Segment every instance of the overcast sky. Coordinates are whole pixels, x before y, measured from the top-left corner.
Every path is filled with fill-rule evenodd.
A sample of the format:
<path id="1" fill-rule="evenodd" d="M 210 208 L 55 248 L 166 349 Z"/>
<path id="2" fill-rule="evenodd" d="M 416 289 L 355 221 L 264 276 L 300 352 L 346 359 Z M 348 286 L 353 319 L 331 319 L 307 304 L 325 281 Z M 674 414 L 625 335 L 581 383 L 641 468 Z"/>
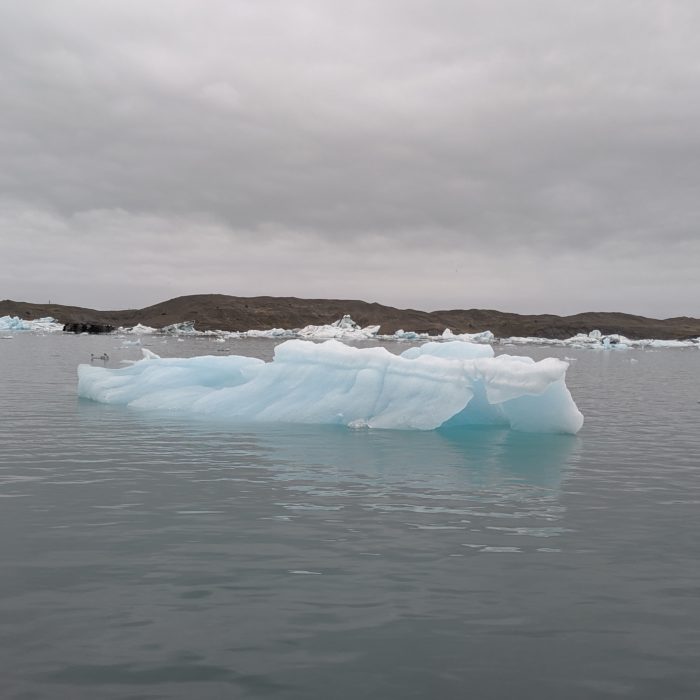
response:
<path id="1" fill-rule="evenodd" d="M 572 313 L 587 310 L 620 310 L 656 316 L 700 315 L 700 3 L 694 0 L 185 0 L 0 0 L 0 298 L 112 308 L 143 306 L 185 293 L 356 298 L 424 309 L 481 307 L 524 312 Z"/>

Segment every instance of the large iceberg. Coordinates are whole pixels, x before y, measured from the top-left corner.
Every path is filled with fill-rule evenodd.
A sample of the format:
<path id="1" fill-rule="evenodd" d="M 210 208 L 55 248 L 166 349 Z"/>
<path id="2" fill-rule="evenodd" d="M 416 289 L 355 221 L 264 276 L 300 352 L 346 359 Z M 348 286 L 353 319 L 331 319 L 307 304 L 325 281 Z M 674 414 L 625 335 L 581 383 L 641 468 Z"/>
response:
<path id="1" fill-rule="evenodd" d="M 527 432 L 577 433 L 584 421 L 565 384 L 566 362 L 551 357 L 537 362 L 530 358 L 505 355 L 495 357 L 491 347 L 463 342 L 429 343 L 396 356 L 383 347 L 354 348 L 332 339 L 321 344 L 300 340 L 289 340 L 276 347 L 273 362 L 242 356 L 204 356 L 189 358 L 160 358 L 149 352 L 144 359 L 119 369 L 80 364 L 78 390 L 79 396 L 107 404 L 124 405 L 139 409 L 203 414 L 229 421 L 252 421 L 336 424 L 357 427 L 424 430 L 465 425 L 500 425 Z"/>

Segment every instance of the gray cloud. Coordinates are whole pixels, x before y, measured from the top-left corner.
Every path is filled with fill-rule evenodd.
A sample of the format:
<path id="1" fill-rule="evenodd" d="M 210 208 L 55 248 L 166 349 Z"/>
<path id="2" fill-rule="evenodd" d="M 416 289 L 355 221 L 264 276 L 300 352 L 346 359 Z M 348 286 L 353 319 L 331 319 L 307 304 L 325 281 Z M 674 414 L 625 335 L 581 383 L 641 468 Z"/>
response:
<path id="1" fill-rule="evenodd" d="M 698 314 L 698 172 L 700 125 L 700 8 L 693 2 L 450 1 L 317 2 L 158 0 L 147 2 L 42 1 L 0 6 L 0 186 L 3 247 L 8 255 L 24 255 L 25 274 L 10 276 L 4 296 L 42 298 L 59 288 L 61 300 L 107 306 L 142 305 L 176 293 L 208 291 L 359 297 L 418 307 L 483 306 L 515 310 L 568 312 L 597 307 L 663 315 Z M 80 256 L 103 269 L 77 282 Z"/>

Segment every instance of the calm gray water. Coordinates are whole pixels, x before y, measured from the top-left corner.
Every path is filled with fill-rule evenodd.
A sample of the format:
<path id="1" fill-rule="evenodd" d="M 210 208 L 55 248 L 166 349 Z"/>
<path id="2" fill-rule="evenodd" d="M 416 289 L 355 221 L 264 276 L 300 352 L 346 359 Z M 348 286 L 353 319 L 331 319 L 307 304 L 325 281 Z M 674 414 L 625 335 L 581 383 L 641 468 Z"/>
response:
<path id="1" fill-rule="evenodd" d="M 110 352 L 110 366 L 140 353 L 115 337 L 17 335 L 0 343 L 0 697 L 17 699 L 178 698 L 382 699 L 429 698 L 696 698 L 700 696 L 700 358 L 698 350 L 606 352 L 548 349 L 508 350 L 520 354 L 576 357 L 567 381 L 587 423 L 577 437 L 524 435 L 499 429 L 421 433 L 290 426 L 228 426 L 145 415 L 76 399 L 75 367 L 95 353 Z M 150 339 L 151 349 L 165 356 L 234 352 L 270 358 L 274 342 Z"/>

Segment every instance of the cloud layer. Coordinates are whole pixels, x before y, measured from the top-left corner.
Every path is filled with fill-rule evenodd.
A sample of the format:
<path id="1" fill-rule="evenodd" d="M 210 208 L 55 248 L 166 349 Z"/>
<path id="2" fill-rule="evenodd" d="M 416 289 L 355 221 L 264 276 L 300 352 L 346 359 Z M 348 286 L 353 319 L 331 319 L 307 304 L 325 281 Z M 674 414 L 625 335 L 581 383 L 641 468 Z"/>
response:
<path id="1" fill-rule="evenodd" d="M 140 306 L 177 294 L 209 292 L 362 298 L 423 308 L 482 306 L 522 311 L 626 310 L 660 316 L 698 314 L 698 171 L 700 125 L 700 6 L 692 2 L 450 1 L 385 0 L 381 2 L 172 0 L 144 3 L 41 0 L 0 10 L 0 233 L 10 270 L 0 296 L 110 307 Z"/>

